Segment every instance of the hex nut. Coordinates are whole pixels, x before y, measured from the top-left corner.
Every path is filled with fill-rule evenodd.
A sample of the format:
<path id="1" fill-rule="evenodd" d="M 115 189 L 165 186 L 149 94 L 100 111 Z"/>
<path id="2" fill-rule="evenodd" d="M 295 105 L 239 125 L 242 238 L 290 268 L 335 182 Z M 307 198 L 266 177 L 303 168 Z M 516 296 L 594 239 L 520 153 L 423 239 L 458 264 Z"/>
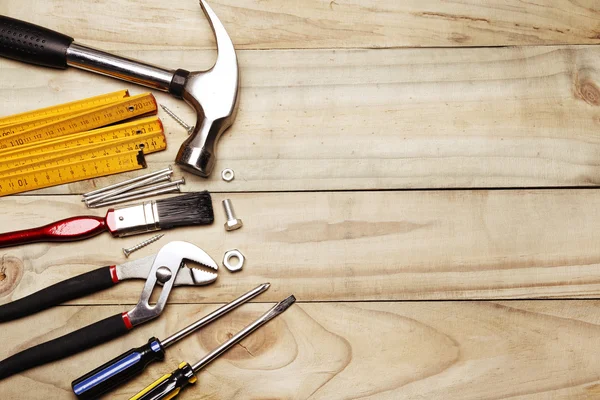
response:
<path id="1" fill-rule="evenodd" d="M 245 258 L 241 252 L 236 249 L 225 252 L 223 260 L 223 264 L 229 271 L 234 272 L 238 271 L 242 269 L 245 261 Z M 230 259 L 234 257 L 238 258 L 239 261 L 234 265 L 230 264 Z"/>

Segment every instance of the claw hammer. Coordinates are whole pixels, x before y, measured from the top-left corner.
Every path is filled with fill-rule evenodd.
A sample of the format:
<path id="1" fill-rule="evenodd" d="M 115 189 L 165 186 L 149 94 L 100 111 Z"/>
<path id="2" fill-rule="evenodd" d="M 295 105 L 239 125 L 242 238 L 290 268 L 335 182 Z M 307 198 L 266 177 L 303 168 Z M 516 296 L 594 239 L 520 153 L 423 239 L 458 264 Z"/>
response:
<path id="1" fill-rule="evenodd" d="M 213 67 L 205 71 L 188 71 L 183 69 L 171 70 L 115 55 L 77 43 L 69 36 L 32 24 L 0 15 L 0 56 L 44 66 L 63 69 L 71 66 L 113 77 L 167 92 L 187 102 L 197 113 L 197 121 L 191 136 L 183 143 L 176 157 L 176 163 L 186 170 L 202 177 L 208 177 L 214 168 L 216 157 L 216 145 L 220 135 L 233 124 L 236 116 L 239 87 L 239 71 L 236 53 L 230 37 L 219 19 L 205 0 L 200 0 L 200 4 L 210 23 L 216 39 L 217 49 L 217 59 Z"/>

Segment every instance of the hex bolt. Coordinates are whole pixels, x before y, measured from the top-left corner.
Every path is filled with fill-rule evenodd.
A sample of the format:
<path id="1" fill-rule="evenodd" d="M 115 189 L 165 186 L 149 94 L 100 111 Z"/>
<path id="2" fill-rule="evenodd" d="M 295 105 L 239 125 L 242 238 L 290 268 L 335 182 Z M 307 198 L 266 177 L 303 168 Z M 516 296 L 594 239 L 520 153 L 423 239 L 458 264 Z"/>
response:
<path id="1" fill-rule="evenodd" d="M 129 248 L 124 248 L 122 249 L 125 256 L 126 257 L 128 258 L 130 254 L 158 240 L 164 236 L 164 234 L 158 234 L 154 236 Z"/>
<path id="2" fill-rule="evenodd" d="M 236 218 L 231 201 L 230 199 L 226 199 L 222 201 L 222 202 L 227 220 L 224 226 L 226 231 L 231 231 L 236 230 L 242 227 L 243 223 L 241 219 Z"/>

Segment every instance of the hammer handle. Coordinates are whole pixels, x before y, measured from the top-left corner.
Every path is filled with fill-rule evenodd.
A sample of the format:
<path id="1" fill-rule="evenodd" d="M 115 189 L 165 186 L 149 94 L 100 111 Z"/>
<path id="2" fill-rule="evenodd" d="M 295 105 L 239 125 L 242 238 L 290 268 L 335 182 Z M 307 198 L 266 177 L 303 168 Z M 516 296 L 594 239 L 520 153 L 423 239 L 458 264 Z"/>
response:
<path id="1" fill-rule="evenodd" d="M 67 66 L 67 50 L 73 41 L 73 38 L 51 30 L 26 22 L 0 15 L 0 55 L 9 58 L 25 62 L 49 67 L 65 69 Z"/>
<path id="2" fill-rule="evenodd" d="M 73 38 L 51 30 L 26 22 L 0 15 L 0 55 L 9 58 L 33 64 L 64 69 L 71 66 L 109 76 L 167 92 L 181 98 L 189 72 L 181 69 L 175 70 L 167 69 L 139 61 L 115 55 L 74 42 Z"/>

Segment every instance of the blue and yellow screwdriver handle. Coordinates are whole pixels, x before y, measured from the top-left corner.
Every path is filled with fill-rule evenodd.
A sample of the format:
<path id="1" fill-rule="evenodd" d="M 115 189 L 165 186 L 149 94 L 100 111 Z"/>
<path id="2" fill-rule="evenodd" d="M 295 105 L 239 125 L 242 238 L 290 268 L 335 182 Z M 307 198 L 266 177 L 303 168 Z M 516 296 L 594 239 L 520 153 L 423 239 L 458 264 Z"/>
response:
<path id="1" fill-rule="evenodd" d="M 191 366 L 186 362 L 182 362 L 177 369 L 170 373 L 164 375 L 131 398 L 129 400 L 157 400 L 161 399 L 168 400 L 176 397 L 180 392 L 185 387 L 196 382 L 197 378 Z"/>

